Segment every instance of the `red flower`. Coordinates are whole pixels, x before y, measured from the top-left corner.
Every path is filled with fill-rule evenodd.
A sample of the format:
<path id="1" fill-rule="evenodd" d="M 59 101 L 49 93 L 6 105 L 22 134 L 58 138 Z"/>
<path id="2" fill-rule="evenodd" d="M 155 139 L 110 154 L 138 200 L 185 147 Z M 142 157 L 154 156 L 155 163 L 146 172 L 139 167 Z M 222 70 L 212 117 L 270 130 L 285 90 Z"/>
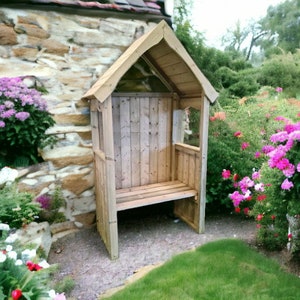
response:
<path id="1" fill-rule="evenodd" d="M 289 232 L 288 237 L 289 240 L 292 239 L 292 233 L 290 233 Z"/>
<path id="2" fill-rule="evenodd" d="M 257 196 L 257 201 L 261 201 L 265 200 L 267 196 L 264 194 L 260 195 Z"/>
<path id="3" fill-rule="evenodd" d="M 236 181 L 238 181 L 239 177 L 239 175 L 235 173 L 233 176 L 233 180 Z"/>
<path id="4" fill-rule="evenodd" d="M 12 291 L 11 295 L 13 300 L 17 300 L 22 297 L 22 291 L 20 289 L 16 289 Z"/>
<path id="5" fill-rule="evenodd" d="M 240 209 L 241 210 L 239 207 L 235 207 L 235 211 L 236 213 L 240 213 Z"/>
<path id="6" fill-rule="evenodd" d="M 40 265 L 36 264 L 31 261 L 28 261 L 26 264 L 27 268 L 31 271 L 38 271 L 42 269 L 42 267 Z"/>
<path id="7" fill-rule="evenodd" d="M 271 217 L 272 220 L 275 220 L 276 218 L 275 214 L 274 216 L 273 214 Z"/>
<path id="8" fill-rule="evenodd" d="M 244 214 L 247 215 L 249 214 L 249 208 L 247 207 L 245 208 L 244 209 Z"/>

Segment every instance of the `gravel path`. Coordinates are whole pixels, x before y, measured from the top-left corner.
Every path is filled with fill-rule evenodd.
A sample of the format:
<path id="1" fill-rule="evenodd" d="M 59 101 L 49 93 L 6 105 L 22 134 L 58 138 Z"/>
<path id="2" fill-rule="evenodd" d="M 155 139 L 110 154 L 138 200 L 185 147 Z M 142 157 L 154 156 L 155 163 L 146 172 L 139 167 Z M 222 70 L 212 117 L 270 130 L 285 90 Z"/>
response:
<path id="1" fill-rule="evenodd" d="M 166 261 L 175 255 L 214 240 L 225 238 L 239 238 L 251 242 L 255 236 L 255 224 L 253 220 L 248 220 L 229 215 L 215 215 L 206 217 L 206 234 L 197 234 L 185 223 L 168 215 L 166 211 L 151 211 L 133 210 L 126 214 L 119 215 L 119 246 L 120 258 L 115 261 L 111 261 L 100 237 L 95 228 L 83 229 L 60 240 L 53 244 L 48 260 L 50 264 L 58 263 L 61 267 L 56 279 L 66 276 L 70 276 L 75 280 L 76 285 L 70 296 L 74 299 L 93 300 L 107 290 L 124 284 L 125 280 L 134 274 L 136 270 L 148 265 L 151 265 Z"/>

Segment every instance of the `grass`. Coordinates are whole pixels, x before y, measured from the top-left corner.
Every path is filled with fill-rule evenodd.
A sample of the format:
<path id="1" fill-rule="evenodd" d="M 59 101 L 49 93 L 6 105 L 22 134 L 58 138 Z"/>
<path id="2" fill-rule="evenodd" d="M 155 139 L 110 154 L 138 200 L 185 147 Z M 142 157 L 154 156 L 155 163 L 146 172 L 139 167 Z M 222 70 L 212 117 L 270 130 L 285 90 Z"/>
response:
<path id="1" fill-rule="evenodd" d="M 237 299 L 250 300 L 285 299 L 283 300 L 300 299 L 300 279 L 294 275 L 283 271 L 278 263 L 264 256 L 251 248 L 241 240 L 232 239 L 226 239 L 213 242 L 203 245 L 194 251 L 183 253 L 175 257 L 160 267 L 153 270 L 144 277 L 123 289 L 107 299 L 115 300 L 122 299 L 172 300 L 204 299 L 215 300 L 233 300 Z"/>

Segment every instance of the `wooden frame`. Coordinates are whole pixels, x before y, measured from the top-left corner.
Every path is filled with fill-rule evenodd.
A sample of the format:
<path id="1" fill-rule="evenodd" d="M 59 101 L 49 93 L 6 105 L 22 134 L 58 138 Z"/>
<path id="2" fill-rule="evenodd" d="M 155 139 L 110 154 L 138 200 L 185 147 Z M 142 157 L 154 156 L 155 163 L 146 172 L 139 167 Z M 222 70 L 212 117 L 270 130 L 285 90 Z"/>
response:
<path id="1" fill-rule="evenodd" d="M 200 234 L 205 231 L 205 217 L 206 171 L 209 107 L 216 99 L 217 93 L 194 63 L 178 40 L 169 26 L 163 21 L 152 30 L 133 43 L 125 52 L 105 73 L 86 94 L 83 99 L 91 102 L 91 118 L 93 147 L 95 159 L 95 185 L 97 216 L 97 228 L 113 260 L 119 257 L 117 219 L 117 211 L 169 201 L 175 201 L 174 212 Z M 165 94 L 151 93 L 133 93 L 119 94 L 113 93 L 115 88 L 122 77 L 126 72 L 141 56 L 157 75 L 170 92 Z M 199 148 L 183 144 L 182 112 L 185 108 L 190 106 L 200 110 L 200 137 Z"/>

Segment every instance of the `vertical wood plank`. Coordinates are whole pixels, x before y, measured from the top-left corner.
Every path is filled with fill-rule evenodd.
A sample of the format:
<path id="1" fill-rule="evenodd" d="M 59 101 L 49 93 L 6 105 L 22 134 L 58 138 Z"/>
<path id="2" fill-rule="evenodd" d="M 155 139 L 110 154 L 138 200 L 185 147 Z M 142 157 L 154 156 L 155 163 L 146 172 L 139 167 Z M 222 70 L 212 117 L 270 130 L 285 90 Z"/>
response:
<path id="1" fill-rule="evenodd" d="M 150 111 L 149 113 L 150 105 L 150 101 L 149 97 L 142 97 L 140 103 L 140 143 L 141 147 L 140 150 L 141 170 L 140 172 L 141 176 L 141 180 L 140 178 L 141 185 L 149 184 L 150 182 L 150 175 L 149 177 L 150 169 L 150 115 Z"/>
<path id="2" fill-rule="evenodd" d="M 158 115 L 159 111 L 158 106 L 158 98 L 151 98 L 150 101 L 150 128 L 149 132 L 150 136 L 150 142 L 149 147 L 150 145 L 150 150 L 149 179 L 149 183 L 154 183 L 158 182 L 158 151 L 159 151 L 158 147 L 159 123 L 159 119 Z"/>
<path id="3" fill-rule="evenodd" d="M 140 172 L 141 167 L 140 156 L 140 98 L 136 97 L 131 97 L 130 100 L 130 145 L 131 155 L 130 153 L 131 159 L 131 185 L 132 187 L 141 185 L 140 184 L 140 177 L 141 179 Z"/>
<path id="4" fill-rule="evenodd" d="M 128 97 L 121 97 L 120 102 L 120 121 L 121 137 L 120 142 L 121 140 L 121 152 L 122 174 L 122 188 L 130 187 L 131 185 L 131 153 L 130 149 L 131 145 L 130 136 L 130 98 Z"/>
<path id="5" fill-rule="evenodd" d="M 118 189 L 122 188 L 122 175 L 121 144 L 121 138 L 120 117 L 120 97 L 114 96 L 113 95 L 112 102 L 112 112 L 113 120 L 114 140 L 114 147 L 115 163 L 115 167 L 116 175 L 115 173 L 116 183 L 116 189 Z"/>

